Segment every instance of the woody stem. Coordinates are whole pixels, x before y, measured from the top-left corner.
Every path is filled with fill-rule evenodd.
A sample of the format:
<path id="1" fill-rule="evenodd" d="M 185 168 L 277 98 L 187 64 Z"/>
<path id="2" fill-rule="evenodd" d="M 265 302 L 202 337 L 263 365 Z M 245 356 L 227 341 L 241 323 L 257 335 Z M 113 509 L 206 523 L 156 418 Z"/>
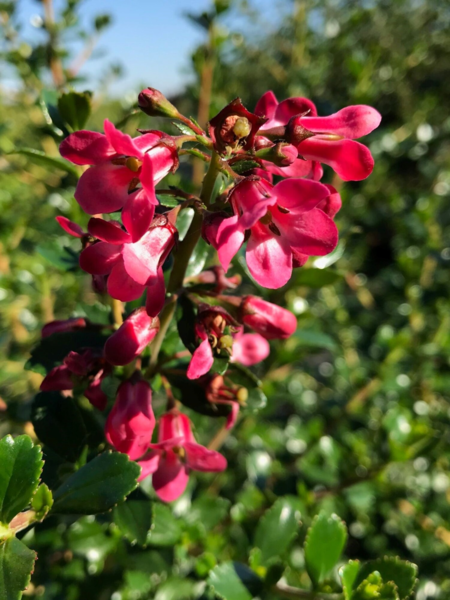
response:
<path id="1" fill-rule="evenodd" d="M 161 346 L 175 312 L 177 299 L 176 292 L 182 287 L 189 261 L 200 237 L 203 217 L 200 212 L 196 212 L 186 235 L 182 242 L 180 243 L 176 252 L 174 262 L 167 289 L 168 300 L 160 315 L 160 329 L 152 344 L 152 352 L 148 369 L 145 376 L 151 376 L 154 372 L 158 361 L 158 357 Z M 206 207 L 209 205 L 217 176 L 220 170 L 220 159 L 216 153 L 213 153 L 209 167 L 204 179 L 200 199 Z"/>

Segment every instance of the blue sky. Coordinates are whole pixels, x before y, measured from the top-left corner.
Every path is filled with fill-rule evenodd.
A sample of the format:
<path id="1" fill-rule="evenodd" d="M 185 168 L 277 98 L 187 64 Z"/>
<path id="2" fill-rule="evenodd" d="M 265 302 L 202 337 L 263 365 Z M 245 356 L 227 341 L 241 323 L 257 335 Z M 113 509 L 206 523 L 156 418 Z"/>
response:
<path id="1" fill-rule="evenodd" d="M 189 54 L 203 39 L 202 30 L 187 20 L 182 14 L 188 11 L 200 12 L 210 7 L 210 0 L 84 0 L 81 11 L 83 22 L 92 23 L 94 16 L 100 13 L 111 13 L 114 22 L 103 34 L 97 47 L 97 53 L 102 51 L 102 56 L 87 63 L 80 73 L 90 76 L 90 86 L 95 88 L 95 80 L 105 69 L 110 62 L 121 62 L 125 71 L 125 76 L 113 86 L 113 90 L 122 94 L 134 91 L 139 84 L 151 85 L 168 94 L 181 90 L 189 75 Z M 43 34 L 30 24 L 34 16 L 40 14 L 41 6 L 34 0 L 19 0 L 21 21 L 25 24 L 24 33 L 29 39 Z M 268 22 L 273 21 L 273 16 L 278 12 L 277 0 L 254 0 Z M 242 22 L 233 18 L 225 23 L 233 29 L 242 26 Z M 55 0 L 56 11 L 63 4 L 61 0 Z"/>

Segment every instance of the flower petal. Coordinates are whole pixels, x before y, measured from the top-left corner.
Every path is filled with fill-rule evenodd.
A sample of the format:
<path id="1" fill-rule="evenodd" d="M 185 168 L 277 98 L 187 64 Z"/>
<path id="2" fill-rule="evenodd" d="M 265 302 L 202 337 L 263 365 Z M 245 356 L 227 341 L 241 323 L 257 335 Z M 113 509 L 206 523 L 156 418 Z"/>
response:
<path id="1" fill-rule="evenodd" d="M 246 334 L 237 335 L 234 339 L 232 351 L 232 362 L 238 362 L 246 366 L 251 366 L 260 362 L 269 356 L 270 352 L 270 347 L 268 341 L 260 335 L 256 333 L 248 333 Z"/>
<path id="2" fill-rule="evenodd" d="M 145 154 L 143 160 L 142 166 L 140 174 L 140 180 L 148 200 L 150 204 L 155 205 L 159 204 L 155 194 L 153 167 L 153 162 L 149 154 Z"/>
<path id="3" fill-rule="evenodd" d="M 81 226 L 74 222 L 63 216 L 56 216 L 56 220 L 63 230 L 70 235 L 74 237 L 81 238 L 85 235 L 84 231 Z"/>
<path id="4" fill-rule="evenodd" d="M 313 165 L 312 161 L 309 161 L 301 159 L 296 159 L 292 164 L 286 167 L 281 167 L 267 161 L 263 161 L 263 163 L 268 172 L 282 177 L 309 177 L 312 171 Z"/>
<path id="5" fill-rule="evenodd" d="M 125 166 L 117 166 L 110 163 L 106 163 L 97 166 L 93 166 L 86 170 L 79 179 L 75 193 L 75 198 L 85 212 L 91 215 L 114 212 L 122 208 L 126 203 L 128 196 L 128 188 L 130 183 L 135 176 L 135 174 Z"/>
<path id="6" fill-rule="evenodd" d="M 342 109 L 336 113 L 325 117 L 311 116 L 306 116 L 301 119 L 301 124 L 310 131 L 320 133 L 333 133 L 351 139 L 356 139 L 370 133 L 379 126 L 382 117 L 378 111 L 371 106 L 363 105 L 354 105 Z"/>
<path id="7" fill-rule="evenodd" d="M 230 195 L 230 201 L 234 209 L 239 215 L 239 225 L 242 230 L 250 229 L 256 222 L 266 214 L 268 207 L 276 203 L 276 195 L 272 193 L 273 187 L 265 180 L 255 180 L 247 178 L 236 186 Z"/>
<path id="8" fill-rule="evenodd" d="M 238 214 L 223 220 L 219 226 L 217 231 L 217 235 L 216 239 L 218 255 L 219 259 L 224 270 L 227 271 L 231 261 L 240 248 L 244 240 L 245 234 L 244 230 L 240 227 Z"/>
<path id="9" fill-rule="evenodd" d="M 143 285 L 154 285 L 158 283 L 158 270 L 161 260 L 167 253 L 173 245 L 174 241 L 174 236 L 173 232 L 169 227 L 163 226 L 155 226 L 150 229 L 141 239 L 134 243 L 125 245 L 123 252 L 124 263 L 127 273 L 137 282 Z"/>
<path id="10" fill-rule="evenodd" d="M 155 492 L 159 498 L 165 502 L 170 502 L 175 500 L 181 496 L 185 490 L 188 482 L 189 476 L 186 467 L 172 451 L 168 451 L 165 457 L 160 460 L 158 468 L 153 476 L 152 481 Z"/>
<path id="11" fill-rule="evenodd" d="M 140 308 L 133 312 L 124 322 L 107 340 L 104 347 L 104 354 L 106 359 L 112 364 L 118 366 L 129 364 L 135 357 L 139 355 L 154 338 L 159 330 L 159 320 L 148 316 L 144 308 Z"/>
<path id="12" fill-rule="evenodd" d="M 106 138 L 117 154 L 134 157 L 141 157 L 142 153 L 135 145 L 131 137 L 127 134 L 125 134 L 116 128 L 113 123 L 106 119 L 104 120 L 104 129 Z"/>
<path id="13" fill-rule="evenodd" d="M 365 179 L 371 174 L 374 164 L 373 158 L 368 148 L 356 141 L 344 139 L 344 140 L 331 141 L 315 136 L 315 137 L 307 139 L 300 143 L 298 147 L 299 153 L 306 158 L 319 161 L 328 165 L 333 168 L 338 175 L 345 181 L 357 181 Z"/>
<path id="14" fill-rule="evenodd" d="M 131 277 L 129 275 L 125 269 L 123 261 L 119 261 L 113 268 L 109 276 L 107 283 L 107 290 L 110 296 L 118 300 L 125 302 L 136 300 L 141 297 L 145 290 L 145 286 L 137 282 Z"/>
<path id="15" fill-rule="evenodd" d="M 92 217 L 89 221 L 88 226 L 88 230 L 91 235 L 107 243 L 115 245 L 120 245 L 131 242 L 131 238 L 129 234 L 121 228 L 120 224 L 115 221 L 105 221 L 104 219 Z"/>
<path id="16" fill-rule="evenodd" d="M 161 311 L 164 306 L 166 293 L 163 269 L 160 265 L 157 272 L 157 279 L 152 285 L 147 287 L 146 308 L 147 314 L 152 317 L 156 317 Z"/>
<path id="17" fill-rule="evenodd" d="M 246 261 L 251 274 L 258 283 L 263 286 L 270 289 L 276 289 L 283 286 L 289 281 L 292 271 L 292 257 L 290 248 L 288 242 L 281 236 L 274 236 L 264 227 L 259 224 L 252 228 L 246 251 Z"/>
<path id="18" fill-rule="evenodd" d="M 130 234 L 133 242 L 137 241 L 147 232 L 155 213 L 155 209 L 153 205 L 148 199 L 147 195 L 143 189 L 139 189 L 128 195 L 128 198 L 122 212 L 122 220 L 127 230 Z"/>
<path id="19" fill-rule="evenodd" d="M 75 164 L 80 165 L 93 165 L 98 164 L 107 160 L 115 154 L 114 148 L 109 143 L 105 135 L 97 132 L 82 130 L 71 134 L 60 144 L 59 150 L 62 157 Z"/>
<path id="20" fill-rule="evenodd" d="M 278 105 L 278 101 L 275 95 L 272 91 L 268 91 L 264 93 L 258 101 L 255 108 L 254 113 L 259 116 L 263 116 L 268 118 L 269 120 L 273 118 L 276 109 Z"/>
<path id="21" fill-rule="evenodd" d="M 225 470 L 227 467 L 227 462 L 224 456 L 223 456 L 218 452 L 210 450 L 203 446 L 194 442 L 187 442 L 183 445 L 186 452 L 186 465 L 191 469 L 204 472 L 219 472 Z"/>
<path id="22" fill-rule="evenodd" d="M 299 97 L 295 97 L 293 98 L 289 98 L 279 103 L 272 120 L 264 125 L 262 129 L 266 129 L 270 123 L 270 127 L 280 125 L 286 125 L 291 118 L 309 111 L 313 115 L 317 114 L 316 108 L 313 102 L 307 98 Z"/>
<path id="23" fill-rule="evenodd" d="M 321 201 L 328 197 L 330 193 L 326 186 L 313 180 L 292 178 L 280 181 L 274 188 L 274 193 L 277 199 L 277 205 L 289 210 L 291 213 L 300 214 L 312 210 Z M 280 212 L 275 208 L 270 212 L 277 214 Z"/>
<path id="24" fill-rule="evenodd" d="M 158 469 L 161 457 L 161 453 L 157 451 L 153 452 L 144 459 L 137 462 L 137 463 L 141 468 L 141 474 L 138 479 L 139 482 L 155 472 Z"/>
<path id="25" fill-rule="evenodd" d="M 283 238 L 299 253 L 315 256 L 320 256 L 328 254 L 336 247 L 338 240 L 338 231 L 336 226 L 332 219 L 320 209 L 317 208 L 300 215 L 278 213 L 274 219 L 274 221 L 282 233 Z"/>
<path id="26" fill-rule="evenodd" d="M 80 267 L 85 271 L 93 275 L 105 275 L 109 274 L 116 263 L 120 260 L 122 247 L 104 242 L 98 242 L 84 249 L 81 253 L 79 259 Z"/>
<path id="27" fill-rule="evenodd" d="M 41 383 L 40 388 L 41 391 L 60 391 L 73 389 L 74 385 L 72 378 L 72 372 L 65 365 L 61 365 L 53 368 L 45 377 Z"/>
<path id="28" fill-rule="evenodd" d="M 193 353 L 191 361 L 187 370 L 187 377 L 192 380 L 200 377 L 208 372 L 212 367 L 214 360 L 212 350 L 208 339 L 201 342 L 201 343 Z"/>
<path id="29" fill-rule="evenodd" d="M 339 193 L 333 186 L 329 184 L 325 184 L 329 191 L 329 196 L 320 202 L 318 204 L 316 208 L 320 208 L 324 212 L 331 218 L 334 218 L 337 213 L 338 213 L 342 206 L 342 201 Z"/>

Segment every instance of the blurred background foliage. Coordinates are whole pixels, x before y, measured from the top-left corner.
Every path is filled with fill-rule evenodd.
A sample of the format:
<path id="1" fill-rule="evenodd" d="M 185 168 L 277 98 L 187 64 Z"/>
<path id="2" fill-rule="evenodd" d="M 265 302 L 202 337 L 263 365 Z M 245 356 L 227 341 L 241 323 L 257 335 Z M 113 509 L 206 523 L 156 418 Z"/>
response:
<path id="1" fill-rule="evenodd" d="M 264 572 L 253 546 L 262 513 L 283 497 L 300 523 L 291 544 L 281 552 L 288 584 L 308 587 L 302 546 L 307 528 L 317 511 L 336 512 L 350 528 L 345 556 L 365 560 L 388 554 L 411 560 L 420 568 L 416 599 L 450 597 L 450 209 L 450 114 L 450 0 L 280 0 L 280 23 L 267 22 L 257 3 L 216 1 L 209 13 L 188 15 L 204 31 L 205 41 L 192 55 L 192 82 L 176 100 L 180 108 L 203 123 L 237 95 L 251 111 L 260 95 L 271 88 L 280 100 L 290 96 L 307 96 L 316 103 L 320 114 L 329 114 L 351 104 L 371 104 L 383 114 L 382 125 L 367 140 L 377 164 L 368 181 L 342 184 L 330 171 L 324 177 L 342 191 L 343 207 L 337 218 L 341 241 L 333 255 L 309 261 L 281 291 L 262 290 L 245 277 L 241 292 L 254 292 L 291 309 L 298 317 L 298 332 L 286 342 L 274 342 L 270 357 L 256 371 L 263 378 L 268 404 L 256 414 L 245 414 L 223 445 L 230 469 L 216 477 L 193 477 L 187 493 L 171 507 L 154 504 L 154 528 L 145 551 L 129 544 L 108 515 L 97 518 L 51 518 L 26 534 L 28 545 L 40 552 L 29 594 L 49 599 L 175 600 L 201 597 L 208 572 L 218 563 L 234 559 Z M 17 2 L 0 2 L 2 68 L 15 69 L 18 86 L 0 88 L 0 298 L 1 302 L 0 435 L 25 431 L 33 436 L 29 406 L 42 378 L 23 367 L 45 321 L 77 314 L 105 314 L 107 310 L 91 290 L 89 279 L 76 268 L 77 243 L 61 232 L 53 218 L 59 213 L 86 225 L 73 197 L 76 177 L 62 166 L 16 150 L 31 148 L 57 158 L 62 129 L 51 113 L 58 92 L 90 88 L 80 68 L 110 17 L 99 15 L 88 32 L 79 28 L 80 1 L 68 0 L 61 14 L 53 15 L 49 1 L 42 2 L 42 27 L 47 33 L 46 42 L 32 47 L 22 39 Z M 86 128 L 101 130 L 106 116 L 132 134 L 138 127 L 164 128 L 168 126 L 135 112 L 129 98 L 109 98 L 108 85 L 121 69 L 112 64 L 97 87 Z M 190 190 L 201 181 L 201 166 L 183 163 L 171 181 Z M 211 421 L 192 413 L 199 441 L 207 442 L 211 436 Z M 86 44 L 82 57 L 71 57 L 64 40 L 67 36 L 78 37 Z M 230 14 L 236 16 L 234 29 L 223 24 Z M 245 275 L 243 263 L 237 260 L 233 270 Z"/>

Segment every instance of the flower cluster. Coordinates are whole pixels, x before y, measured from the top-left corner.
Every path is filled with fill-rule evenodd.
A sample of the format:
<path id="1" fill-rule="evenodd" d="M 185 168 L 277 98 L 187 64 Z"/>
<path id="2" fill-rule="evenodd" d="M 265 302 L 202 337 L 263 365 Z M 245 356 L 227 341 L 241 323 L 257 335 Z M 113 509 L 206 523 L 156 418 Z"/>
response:
<path id="1" fill-rule="evenodd" d="M 208 132 L 182 114 L 159 92 L 149 87 L 139 95 L 139 107 L 150 116 L 167 117 L 183 123 L 181 136 L 150 130 L 133 138 L 119 131 L 108 119 L 104 124 L 104 133 L 78 130 L 61 142 L 61 156 L 83 168 L 74 197 L 90 218 L 86 231 L 64 217 L 56 217 L 65 232 L 81 240 L 79 267 L 91 275 L 95 292 L 112 297 L 115 319 L 111 325 L 96 324 L 79 317 L 47 324 L 41 334 L 45 337 L 97 331 L 100 342 L 94 345 L 82 342 L 46 375 L 41 386 L 42 391 L 82 392 L 96 409 L 108 412 L 105 422 L 106 441 L 115 449 L 141 465 L 141 479 L 151 475 L 155 492 L 163 501 L 172 501 L 183 493 L 191 470 L 217 472 L 227 468 L 224 456 L 195 442 L 190 418 L 181 411 L 181 402 L 194 409 L 201 396 L 209 408 L 226 417 L 226 429 L 235 426 L 240 408 L 246 404 L 250 390 L 235 377 L 236 369 L 244 371 L 266 359 L 270 351 L 269 340 L 284 340 L 296 332 L 297 320 L 288 310 L 254 295 L 237 295 L 241 277 L 227 274 L 236 255 L 243 253 L 250 273 L 259 285 L 274 290 L 288 283 L 294 268 L 303 266 L 309 257 L 329 254 L 338 244 L 338 232 L 334 219 L 341 206 L 340 194 L 332 185 L 321 183 L 325 163 L 344 181 L 365 179 L 373 169 L 373 160 L 367 147 L 354 140 L 371 132 L 381 122 L 377 110 L 367 106 L 349 106 L 328 117 L 319 117 L 311 100 L 293 97 L 278 103 L 272 91 L 264 94 L 251 114 L 237 98 L 210 121 Z M 160 190 L 174 199 L 169 210 L 159 202 L 155 186 L 178 167 L 181 153 L 202 157 L 209 167 L 199 197 L 174 188 Z M 188 274 L 189 259 L 201 235 L 217 253 L 218 262 L 198 273 Z M 163 382 L 168 402 L 166 411 L 155 420 L 150 383 L 157 374 Z M 168 356 L 159 352 L 176 314 L 180 339 L 186 348 Z M 185 209 L 194 208 L 194 219 L 184 239 L 180 241 L 176 221 Z M 103 382 L 113 374 L 121 380 L 111 408 Z M 183 388 L 180 377 L 189 385 L 189 402 L 171 388 Z M 130 312 L 122 305 L 132 301 L 140 307 Z M 222 180 L 221 192 L 215 184 L 219 174 Z M 151 441 L 157 425 L 157 442 Z"/>

